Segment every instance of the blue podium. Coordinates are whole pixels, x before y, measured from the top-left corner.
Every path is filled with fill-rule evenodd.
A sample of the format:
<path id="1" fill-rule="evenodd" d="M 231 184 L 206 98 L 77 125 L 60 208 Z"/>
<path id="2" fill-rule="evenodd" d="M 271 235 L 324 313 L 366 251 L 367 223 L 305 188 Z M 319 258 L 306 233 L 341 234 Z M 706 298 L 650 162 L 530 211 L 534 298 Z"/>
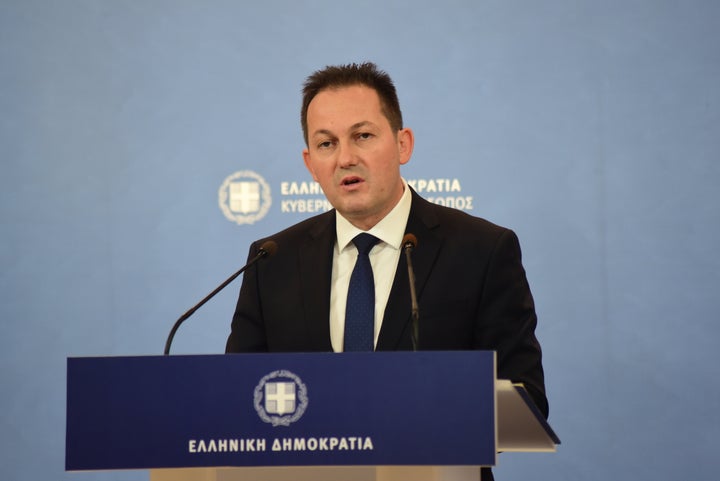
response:
<path id="1" fill-rule="evenodd" d="M 67 471 L 149 469 L 152 481 L 215 480 L 289 481 L 315 480 L 479 480 L 481 466 L 494 466 L 497 451 L 554 451 L 559 441 L 521 388 L 495 379 L 495 357 L 492 351 L 433 352 L 320 353 L 68 358 L 66 465 Z"/>

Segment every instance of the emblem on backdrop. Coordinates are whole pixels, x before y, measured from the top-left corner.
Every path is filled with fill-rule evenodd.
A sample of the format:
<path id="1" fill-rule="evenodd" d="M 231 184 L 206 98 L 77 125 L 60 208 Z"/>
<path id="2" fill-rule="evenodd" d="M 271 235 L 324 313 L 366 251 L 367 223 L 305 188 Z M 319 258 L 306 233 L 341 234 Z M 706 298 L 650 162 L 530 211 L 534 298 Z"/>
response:
<path id="1" fill-rule="evenodd" d="M 277 370 L 263 377 L 255 388 L 254 395 L 254 405 L 257 413 L 262 420 L 275 426 L 288 426 L 302 417 L 308 405 L 307 387 L 298 376 L 288 370 Z"/>
<path id="2" fill-rule="evenodd" d="M 272 203 L 271 191 L 269 185 L 262 176 L 252 171 L 247 170 L 233 173 L 224 180 L 218 191 L 218 200 L 220 208 L 227 219 L 238 224 L 251 224 L 263 218 L 269 210 Z"/>

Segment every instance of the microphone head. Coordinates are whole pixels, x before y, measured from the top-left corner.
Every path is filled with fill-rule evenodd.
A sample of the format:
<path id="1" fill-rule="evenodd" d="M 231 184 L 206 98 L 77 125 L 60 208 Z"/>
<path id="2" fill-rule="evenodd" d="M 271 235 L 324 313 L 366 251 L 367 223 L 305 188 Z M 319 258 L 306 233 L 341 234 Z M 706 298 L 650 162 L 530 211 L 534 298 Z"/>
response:
<path id="1" fill-rule="evenodd" d="M 267 240 L 262 244 L 259 251 L 264 253 L 264 256 L 269 257 L 273 255 L 274 255 L 277 250 L 278 247 L 276 242 L 272 240 Z"/>
<path id="2" fill-rule="evenodd" d="M 406 233 L 403 238 L 402 240 L 402 244 L 403 248 L 416 248 L 418 243 L 417 238 L 414 234 L 410 233 Z"/>

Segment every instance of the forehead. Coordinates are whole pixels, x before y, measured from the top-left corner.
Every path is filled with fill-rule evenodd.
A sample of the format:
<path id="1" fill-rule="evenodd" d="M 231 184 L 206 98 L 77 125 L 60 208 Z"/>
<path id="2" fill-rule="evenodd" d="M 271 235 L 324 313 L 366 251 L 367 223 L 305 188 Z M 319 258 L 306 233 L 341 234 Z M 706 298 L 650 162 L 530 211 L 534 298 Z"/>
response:
<path id="1" fill-rule="evenodd" d="M 318 128 L 328 128 L 333 125 L 337 128 L 362 122 L 382 123 L 384 121 L 389 125 L 383 114 L 378 93 L 373 89 L 360 85 L 326 89 L 318 93 L 309 104 L 307 114 L 308 127 L 311 132 Z"/>

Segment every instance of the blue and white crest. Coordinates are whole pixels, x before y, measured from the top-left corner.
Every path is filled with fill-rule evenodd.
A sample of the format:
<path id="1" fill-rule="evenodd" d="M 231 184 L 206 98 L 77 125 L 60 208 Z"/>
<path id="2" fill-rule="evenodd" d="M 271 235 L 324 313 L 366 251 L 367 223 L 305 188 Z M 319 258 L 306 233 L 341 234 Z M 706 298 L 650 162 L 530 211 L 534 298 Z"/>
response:
<path id="1" fill-rule="evenodd" d="M 263 177 L 252 171 L 238 171 L 226 178 L 219 189 L 218 194 L 219 207 L 227 219 L 238 224 L 251 224 L 263 218 L 268 212 L 272 202 L 270 187 Z"/>
<path id="2" fill-rule="evenodd" d="M 304 413 L 308 404 L 307 388 L 298 376 L 288 370 L 279 370 L 264 376 L 257 385 L 254 392 L 254 405 L 257 413 L 262 420 L 275 426 L 288 426 L 299 419 Z"/>

